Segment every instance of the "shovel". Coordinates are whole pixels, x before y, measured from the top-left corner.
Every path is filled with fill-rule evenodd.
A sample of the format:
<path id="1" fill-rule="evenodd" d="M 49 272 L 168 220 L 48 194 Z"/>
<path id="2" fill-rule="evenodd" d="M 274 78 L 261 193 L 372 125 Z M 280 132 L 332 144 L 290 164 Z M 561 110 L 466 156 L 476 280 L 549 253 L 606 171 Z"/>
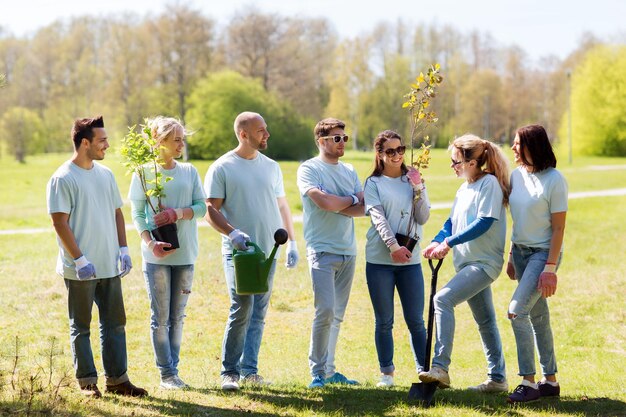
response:
<path id="1" fill-rule="evenodd" d="M 429 371 L 430 367 L 432 344 L 432 338 L 434 323 L 434 305 L 433 301 L 437 286 L 437 275 L 444 259 L 439 259 L 436 266 L 433 265 L 433 259 L 428 259 L 429 265 L 432 272 L 431 287 L 429 301 L 428 322 L 427 331 L 426 352 L 424 368 L 424 371 Z M 421 382 L 417 383 L 413 383 L 408 394 L 408 399 L 411 401 L 416 401 L 425 407 L 430 407 L 432 404 L 434 394 L 438 386 L 438 382 L 432 382 L 428 383 Z"/>

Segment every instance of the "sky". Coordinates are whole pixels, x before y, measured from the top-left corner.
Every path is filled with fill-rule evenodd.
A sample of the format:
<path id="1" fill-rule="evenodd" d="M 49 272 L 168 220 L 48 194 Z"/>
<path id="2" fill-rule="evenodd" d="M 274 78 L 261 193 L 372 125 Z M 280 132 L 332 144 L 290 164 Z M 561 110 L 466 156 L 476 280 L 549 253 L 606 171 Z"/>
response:
<path id="1" fill-rule="evenodd" d="M 517 45 L 526 51 L 530 58 L 536 60 L 549 54 L 564 58 L 577 47 L 583 33 L 590 32 L 603 40 L 614 42 L 618 39 L 626 43 L 626 0 L 367 0 L 192 0 L 184 2 L 210 16 L 220 24 L 226 25 L 237 11 L 244 11 L 250 8 L 263 12 L 276 13 L 286 16 L 313 17 L 328 17 L 341 37 L 346 38 L 357 36 L 368 31 L 381 21 L 393 23 L 402 18 L 406 23 L 450 25 L 462 33 L 468 33 L 473 30 L 491 34 L 499 46 Z M 140 15 L 157 14 L 163 11 L 166 4 L 172 4 L 177 0 L 56 0 L 52 1 L 36 0 L 5 0 L 0 8 L 0 27 L 17 36 L 27 36 L 56 20 L 81 15 L 107 15 L 130 11 Z"/>

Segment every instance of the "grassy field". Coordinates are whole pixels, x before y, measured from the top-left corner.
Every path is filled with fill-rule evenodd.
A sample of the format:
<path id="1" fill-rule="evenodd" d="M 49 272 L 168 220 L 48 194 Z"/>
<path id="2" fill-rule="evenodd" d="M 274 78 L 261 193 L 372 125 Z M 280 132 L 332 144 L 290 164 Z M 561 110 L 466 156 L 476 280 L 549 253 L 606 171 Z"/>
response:
<path id="1" fill-rule="evenodd" d="M 561 399 L 511 407 L 505 403 L 505 395 L 470 394 L 465 388 L 485 379 L 485 363 L 478 333 L 466 304 L 457 308 L 457 332 L 450 373 L 454 389 L 436 392 L 436 405 L 427 411 L 406 402 L 409 385 L 417 380 L 399 305 L 396 311 L 396 388 L 377 389 L 378 367 L 373 340 L 373 313 L 365 282 L 364 256 L 359 256 L 352 294 L 342 329 L 337 356 L 338 370 L 364 383 L 360 387 L 336 388 L 308 391 L 308 347 L 313 308 L 310 282 L 304 258 L 295 270 L 278 269 L 260 357 L 260 372 L 274 384 L 265 389 L 246 389 L 230 396 L 219 391 L 220 349 L 229 304 L 222 272 L 218 233 L 207 227 L 200 227 L 201 254 L 197 262 L 193 292 L 189 302 L 180 367 L 181 377 L 194 388 L 180 393 L 160 390 L 149 335 L 149 307 L 140 266 L 139 238 L 133 230 L 128 232 L 130 249 L 136 268 L 123 280 L 128 321 L 127 329 L 129 374 L 133 382 L 148 389 L 151 396 L 143 400 L 106 396 L 100 400 L 86 400 L 76 393 L 68 335 L 66 292 L 62 279 L 54 274 L 57 245 L 45 206 L 45 185 L 50 175 L 68 155 L 48 155 L 29 158 L 24 166 L 5 158 L 0 161 L 0 248 L 0 415 L 109 416 L 241 416 L 245 415 L 320 416 L 495 416 L 587 416 L 626 415 L 626 391 L 621 381 L 626 369 L 626 333 L 624 303 L 624 225 L 622 221 L 626 196 L 600 197 L 571 200 L 566 231 L 565 252 L 557 294 L 550 301 L 562 393 Z M 626 187 L 626 159 L 577 158 L 572 166 L 562 163 L 559 167 L 569 180 L 570 192 L 593 191 Z M 493 286 L 510 385 L 518 383 L 514 337 L 505 313 L 514 285 L 503 273 Z M 449 155 L 438 149 L 425 176 L 432 203 L 450 202 L 459 184 L 448 168 Z M 298 162 L 281 163 L 288 198 L 295 216 L 302 213 L 294 179 Z M 371 168 L 372 153 L 349 153 L 344 160 L 354 163 L 363 181 Z M 130 182 L 112 151 L 104 162 L 115 172 L 124 198 Z M 424 230 L 427 239 L 435 235 L 449 212 L 445 210 L 434 210 Z M 363 255 L 368 219 L 356 220 L 359 254 Z M 95 353 L 99 350 L 96 309 L 91 333 Z M 452 266 L 448 259 L 440 274 L 440 286 L 451 276 Z M 301 223 L 296 224 L 300 253 L 305 254 Z M 2 233 L 8 229 L 40 229 L 24 234 Z M 209 162 L 193 162 L 203 177 Z M 129 208 L 125 206 L 126 222 L 130 223 Z"/>

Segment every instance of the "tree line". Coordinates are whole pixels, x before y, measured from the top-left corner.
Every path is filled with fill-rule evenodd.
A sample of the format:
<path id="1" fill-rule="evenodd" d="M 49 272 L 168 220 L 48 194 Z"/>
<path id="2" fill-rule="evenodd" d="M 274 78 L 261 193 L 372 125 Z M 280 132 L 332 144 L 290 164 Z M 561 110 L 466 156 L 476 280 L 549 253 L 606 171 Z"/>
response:
<path id="1" fill-rule="evenodd" d="M 213 159 L 236 144 L 231 122 L 241 110 L 255 110 L 265 115 L 274 141 L 267 154 L 277 159 L 304 159 L 315 151 L 312 128 L 317 120 L 330 115 L 346 120 L 354 148 L 369 149 L 377 132 L 390 127 L 408 137 L 409 117 L 402 109 L 403 96 L 414 77 L 433 63 L 440 63 L 445 82 L 433 104 L 440 121 L 428 133 L 434 146 L 445 146 L 456 136 L 471 132 L 500 143 L 511 143 L 516 128 L 527 123 L 542 123 L 554 140 L 563 139 L 567 132 L 563 127 L 568 104 L 568 73 L 582 67 L 588 53 L 603 46 L 592 34 L 582 38 L 579 47 L 564 60 L 547 56 L 534 66 L 526 52 L 516 46 L 499 46 L 490 34 L 478 32 L 462 33 L 447 25 L 427 24 L 413 25 L 402 20 L 379 24 L 357 38 L 341 39 L 330 22 L 322 19 L 284 16 L 252 10 L 239 11 L 225 27 L 218 26 L 215 20 L 187 4 L 170 5 L 157 15 L 118 14 L 105 17 L 85 16 L 55 22 L 26 37 L 16 37 L 0 29 L 0 72 L 6 85 L 0 89 L 0 141 L 20 161 L 32 153 L 70 150 L 69 127 L 74 118 L 103 114 L 111 137 L 121 138 L 129 126 L 140 124 L 145 117 L 160 114 L 178 117 L 195 133 L 189 138 L 189 157 Z M 615 114 L 617 128 L 596 134 L 617 136 L 602 153 L 626 153 L 626 124 L 621 114 Z M 623 62 L 624 47 L 606 53 L 598 60 Z M 617 68 L 611 72 L 619 79 L 626 72 Z"/>

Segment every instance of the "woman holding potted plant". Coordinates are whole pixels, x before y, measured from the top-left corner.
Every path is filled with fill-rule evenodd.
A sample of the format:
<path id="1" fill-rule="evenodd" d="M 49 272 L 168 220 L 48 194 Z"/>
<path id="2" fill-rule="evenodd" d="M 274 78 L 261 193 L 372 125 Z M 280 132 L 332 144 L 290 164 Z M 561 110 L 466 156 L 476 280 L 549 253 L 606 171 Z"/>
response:
<path id="1" fill-rule="evenodd" d="M 422 234 L 421 226 L 429 219 L 430 207 L 427 194 L 418 171 L 405 165 L 404 160 L 405 147 L 399 134 L 389 129 L 378 134 L 374 142 L 375 154 L 375 168 L 365 183 L 364 196 L 366 213 L 370 215 L 372 225 L 367 233 L 366 254 L 366 276 L 369 292 L 375 315 L 375 340 L 381 375 L 378 387 L 394 386 L 393 340 L 394 294 L 396 287 L 401 301 L 405 320 L 411 335 L 410 340 L 418 373 L 423 369 L 425 357 L 426 331 L 423 318 L 424 300 L 424 286 L 418 241 Z"/>
<path id="2" fill-rule="evenodd" d="M 450 280 L 434 297 L 436 324 L 436 340 L 431 370 L 419 374 L 421 382 L 437 382 L 440 389 L 451 386 L 448 371 L 451 360 L 455 326 L 454 308 L 466 300 L 478 326 L 488 366 L 488 379 L 482 383 L 468 389 L 483 392 L 506 392 L 508 388 L 501 340 L 496 322 L 495 310 L 492 299 L 491 284 L 498 277 L 503 265 L 503 257 L 506 232 L 506 207 L 509 193 L 508 162 L 502 150 L 492 142 L 467 134 L 454 140 L 448 149 L 451 153 L 451 166 L 456 176 L 465 180 L 457 192 L 450 215 L 441 230 L 423 252 L 424 257 L 431 259 L 443 259 L 452 247 L 454 265 L 456 273 Z"/>
<path id="3" fill-rule="evenodd" d="M 159 116 L 146 122 L 143 132 L 151 146 L 156 161 L 138 167 L 133 174 L 129 194 L 131 202 L 133 221 L 142 239 L 143 268 L 151 309 L 151 332 L 157 367 L 161 375 L 160 387 L 167 389 L 181 389 L 187 386 L 178 376 L 178 365 L 185 309 L 191 290 L 195 260 L 198 254 L 198 240 L 196 219 L 203 217 L 206 211 L 205 196 L 198 172 L 190 163 L 181 163 L 176 161 L 182 154 L 185 144 L 185 129 L 179 121 L 173 118 Z M 176 223 L 179 248 L 173 249 L 172 244 L 153 238 L 155 228 Z"/>

